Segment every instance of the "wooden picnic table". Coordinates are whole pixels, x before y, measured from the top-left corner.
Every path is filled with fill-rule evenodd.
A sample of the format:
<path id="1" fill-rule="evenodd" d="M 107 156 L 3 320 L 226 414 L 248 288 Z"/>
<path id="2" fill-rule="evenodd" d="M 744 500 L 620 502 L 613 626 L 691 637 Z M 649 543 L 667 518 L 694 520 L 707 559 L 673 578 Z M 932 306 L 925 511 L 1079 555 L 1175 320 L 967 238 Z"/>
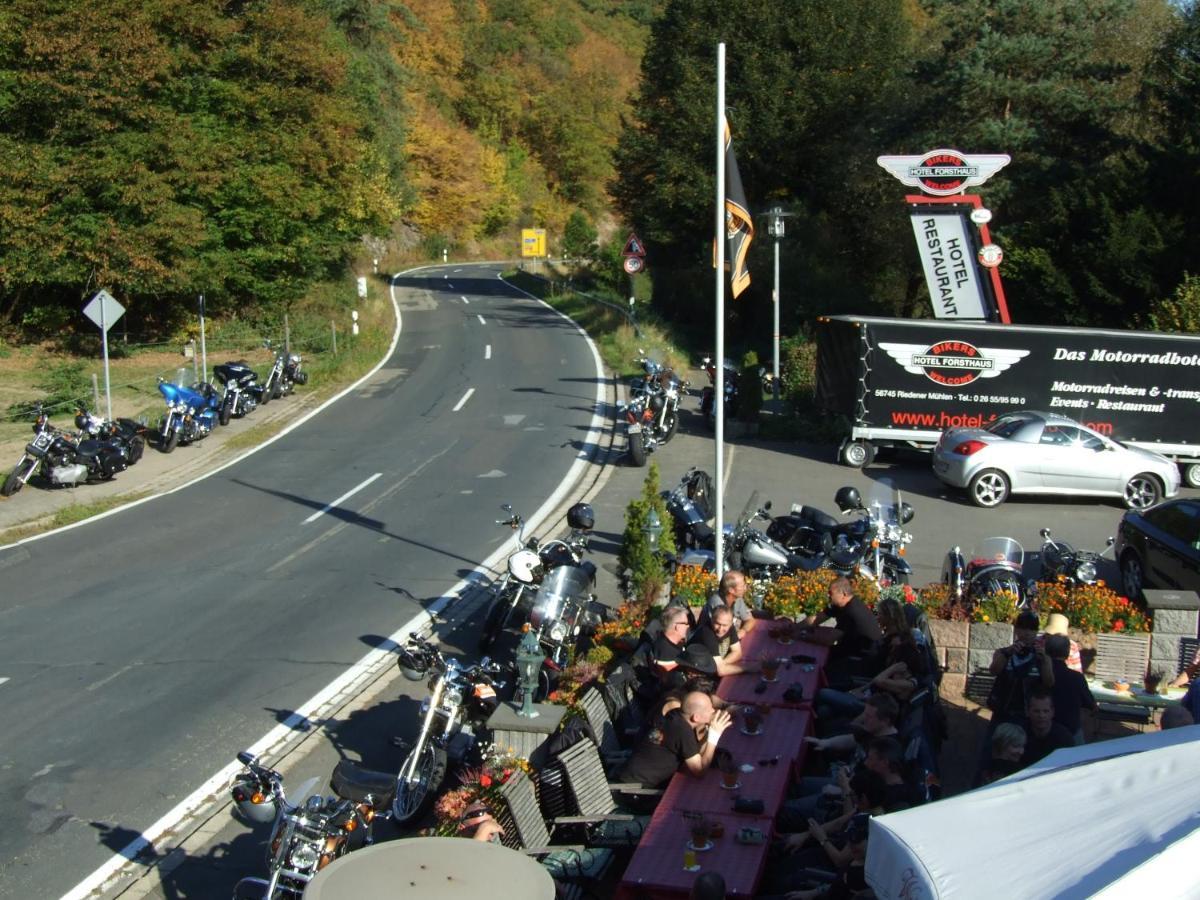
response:
<path id="1" fill-rule="evenodd" d="M 743 659 L 779 658 L 784 660 L 777 671 L 775 682 L 765 682 L 759 673 L 751 673 L 723 677 L 716 693 L 718 697 L 730 703 L 743 704 L 767 703 L 772 706 L 796 709 L 810 709 L 817 691 L 824 683 L 824 668 L 829 656 L 828 647 L 797 640 L 785 644 L 771 637 L 768 631 L 770 621 L 764 620 L 742 639 Z M 801 700 L 790 700 L 785 697 L 789 687 L 797 686 L 803 695 Z M 791 658 L 796 655 L 813 657 L 815 661 L 811 663 L 794 662 Z"/>

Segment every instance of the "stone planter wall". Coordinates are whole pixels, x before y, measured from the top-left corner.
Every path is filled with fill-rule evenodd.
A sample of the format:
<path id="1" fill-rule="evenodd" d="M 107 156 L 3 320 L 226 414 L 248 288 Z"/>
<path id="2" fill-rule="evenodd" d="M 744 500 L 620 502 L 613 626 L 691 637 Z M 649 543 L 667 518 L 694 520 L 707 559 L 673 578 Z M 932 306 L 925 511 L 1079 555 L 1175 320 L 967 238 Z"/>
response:
<path id="1" fill-rule="evenodd" d="M 948 693 L 964 693 L 966 685 L 970 624 L 964 621 L 953 621 L 930 619 L 928 623 L 940 657 L 939 662 L 945 669 L 942 681 L 942 689 Z"/>

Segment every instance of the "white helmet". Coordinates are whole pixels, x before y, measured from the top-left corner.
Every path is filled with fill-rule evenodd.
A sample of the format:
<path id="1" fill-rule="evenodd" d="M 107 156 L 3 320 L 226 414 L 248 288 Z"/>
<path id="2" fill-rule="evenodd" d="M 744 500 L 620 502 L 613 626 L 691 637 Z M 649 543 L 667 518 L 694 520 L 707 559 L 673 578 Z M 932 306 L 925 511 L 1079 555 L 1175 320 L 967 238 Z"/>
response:
<path id="1" fill-rule="evenodd" d="M 535 580 L 537 568 L 541 565 L 541 561 L 537 553 L 529 550 L 521 550 L 511 556 L 508 561 L 508 568 L 511 575 L 518 580 L 527 584 L 532 584 Z"/>

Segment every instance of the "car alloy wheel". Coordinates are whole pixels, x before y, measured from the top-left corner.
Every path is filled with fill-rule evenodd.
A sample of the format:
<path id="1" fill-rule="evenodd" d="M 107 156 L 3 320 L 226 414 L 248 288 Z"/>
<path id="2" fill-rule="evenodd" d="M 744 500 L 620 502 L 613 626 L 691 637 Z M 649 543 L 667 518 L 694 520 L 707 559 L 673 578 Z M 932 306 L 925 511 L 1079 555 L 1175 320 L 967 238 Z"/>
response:
<path id="1" fill-rule="evenodd" d="M 1009 481 L 1003 473 L 994 469 L 988 469 L 977 474 L 971 481 L 968 489 L 972 501 L 980 507 L 989 508 L 998 506 L 1005 501 L 1009 492 Z"/>
<path id="2" fill-rule="evenodd" d="M 1126 506 L 1131 509 L 1140 510 L 1145 510 L 1158 503 L 1161 498 L 1161 492 L 1157 480 L 1151 475 L 1143 473 L 1132 477 L 1126 486 L 1124 498 Z"/>
<path id="3" fill-rule="evenodd" d="M 1144 585 L 1144 573 L 1142 563 L 1138 556 L 1130 550 L 1122 557 L 1121 564 L 1122 581 L 1125 594 L 1129 599 L 1136 599 L 1140 598 Z"/>

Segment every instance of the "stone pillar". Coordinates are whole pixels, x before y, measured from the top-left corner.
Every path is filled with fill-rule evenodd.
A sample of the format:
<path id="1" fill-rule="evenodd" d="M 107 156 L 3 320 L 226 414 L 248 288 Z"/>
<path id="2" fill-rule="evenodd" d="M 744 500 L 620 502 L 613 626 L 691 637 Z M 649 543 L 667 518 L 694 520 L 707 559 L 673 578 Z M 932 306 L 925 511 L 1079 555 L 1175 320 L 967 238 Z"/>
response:
<path id="1" fill-rule="evenodd" d="M 1167 680 L 1173 679 L 1180 671 L 1181 640 L 1195 640 L 1200 634 L 1200 595 L 1193 591 L 1155 590 L 1143 590 L 1147 608 L 1153 617 L 1150 656 L 1150 672 L 1162 670 Z"/>
<path id="2" fill-rule="evenodd" d="M 521 704 L 507 702 L 499 705 L 486 722 L 486 727 L 491 731 L 493 745 L 505 749 L 511 747 L 515 755 L 529 760 L 537 769 L 547 762 L 546 744 L 550 736 L 556 732 L 567 711 L 566 706 L 550 704 L 532 704 L 539 715 L 535 718 L 526 718 L 517 714 Z"/>
<path id="3" fill-rule="evenodd" d="M 969 623 L 965 621 L 956 621 L 929 619 L 928 622 L 939 657 L 937 662 L 945 667 L 941 688 L 949 695 L 960 694 L 965 691 L 968 671 Z"/>

